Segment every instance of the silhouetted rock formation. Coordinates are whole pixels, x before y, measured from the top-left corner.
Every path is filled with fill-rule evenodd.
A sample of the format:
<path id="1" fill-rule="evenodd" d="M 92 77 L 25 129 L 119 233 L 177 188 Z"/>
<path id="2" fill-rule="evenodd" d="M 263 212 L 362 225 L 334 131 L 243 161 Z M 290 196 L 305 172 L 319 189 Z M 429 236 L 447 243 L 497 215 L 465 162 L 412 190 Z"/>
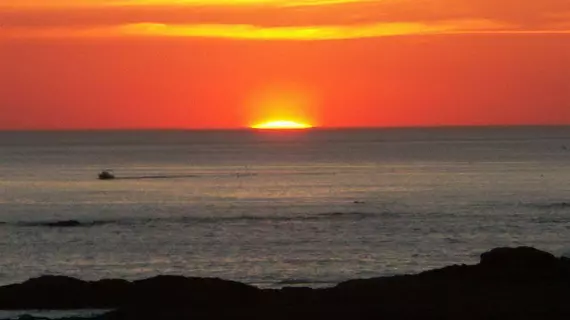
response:
<path id="1" fill-rule="evenodd" d="M 321 319 L 515 319 L 570 319 L 570 260 L 565 258 L 556 258 L 552 254 L 527 247 L 514 248 L 498 248 L 482 254 L 480 264 L 471 266 L 457 265 L 424 272 L 419 274 L 346 281 L 332 288 L 320 289 L 302 288 L 260 289 L 237 282 L 213 279 L 162 276 L 140 281 L 108 280 L 88 282 L 66 277 L 42 277 L 29 280 L 23 283 L 0 288 L 0 309 L 39 309 L 98 308 L 117 309 L 99 318 L 100 320 L 131 319 L 135 320 L 214 319 L 232 319 L 244 317 L 251 319 L 291 319 L 295 317 Z"/>

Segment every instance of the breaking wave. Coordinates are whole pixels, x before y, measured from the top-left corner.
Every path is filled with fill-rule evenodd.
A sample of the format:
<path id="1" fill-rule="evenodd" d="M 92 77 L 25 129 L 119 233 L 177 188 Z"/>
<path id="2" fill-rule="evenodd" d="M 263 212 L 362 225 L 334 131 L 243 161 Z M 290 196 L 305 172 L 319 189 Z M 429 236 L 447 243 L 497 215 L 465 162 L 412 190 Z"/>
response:
<path id="1" fill-rule="evenodd" d="M 397 213 L 389 212 L 374 213 L 364 212 L 331 212 L 327 213 L 286 216 L 259 216 L 255 215 L 247 216 L 190 216 L 174 217 L 152 218 L 135 218 L 113 219 L 89 220 L 55 220 L 33 221 L 0 222 L 0 226 L 32 227 L 55 228 L 74 228 L 101 227 L 109 225 L 129 226 L 161 224 L 163 223 L 178 224 L 206 224 L 254 221 L 263 222 L 287 222 L 308 221 L 331 220 L 357 220 L 378 218 L 397 215 Z"/>
<path id="2" fill-rule="evenodd" d="M 45 221 L 23 222 L 18 222 L 14 224 L 18 226 L 31 227 L 59 227 L 63 228 L 76 227 L 86 227 L 99 226 L 109 224 L 116 224 L 120 221 L 116 220 L 103 220 L 89 221 L 67 220 L 57 220 L 53 221 Z M 3 224 L 8 224 L 7 222 Z"/>
<path id="3" fill-rule="evenodd" d="M 338 282 L 330 281 L 317 280 L 305 279 L 285 279 L 275 283 L 275 285 L 280 286 L 291 286 L 312 285 L 317 284 L 322 285 L 333 285 L 337 283 Z"/>
<path id="4" fill-rule="evenodd" d="M 288 175 L 303 176 L 323 176 L 336 175 L 336 172 L 305 171 L 263 171 L 259 172 L 247 172 L 225 173 L 206 173 L 184 174 L 161 174 L 153 175 L 121 176 L 121 175 L 109 180 L 142 180 L 165 179 L 170 179 L 211 178 L 220 178 L 231 177 L 242 178 L 262 176 Z"/>
<path id="5" fill-rule="evenodd" d="M 550 210 L 570 209 L 570 202 L 558 202 L 542 203 L 536 202 L 538 203 L 525 203 L 521 204 L 522 206 L 539 209 Z"/>

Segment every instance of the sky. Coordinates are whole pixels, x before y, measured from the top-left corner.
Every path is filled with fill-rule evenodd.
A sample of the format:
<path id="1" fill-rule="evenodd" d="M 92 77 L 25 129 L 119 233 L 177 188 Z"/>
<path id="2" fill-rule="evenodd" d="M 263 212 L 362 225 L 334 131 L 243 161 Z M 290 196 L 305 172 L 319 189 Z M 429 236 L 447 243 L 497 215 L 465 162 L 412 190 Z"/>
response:
<path id="1" fill-rule="evenodd" d="M 0 130 L 61 129 L 129 129 L 144 128 L 203 129 L 248 127 L 270 120 L 296 121 L 324 127 L 363 127 L 570 124 L 570 1 L 564 0 L 138 0 L 0 0 Z"/>

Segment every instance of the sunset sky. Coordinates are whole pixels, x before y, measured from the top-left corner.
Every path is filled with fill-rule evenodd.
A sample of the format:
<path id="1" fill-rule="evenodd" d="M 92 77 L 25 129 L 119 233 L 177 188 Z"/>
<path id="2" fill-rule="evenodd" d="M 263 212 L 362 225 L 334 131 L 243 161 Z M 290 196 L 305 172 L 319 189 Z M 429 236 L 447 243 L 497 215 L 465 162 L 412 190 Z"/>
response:
<path id="1" fill-rule="evenodd" d="M 570 1 L 566 0 L 141 0 L 0 0 L 0 129 L 180 128 L 238 128 L 275 120 L 298 121 L 324 127 L 540 124 L 570 124 Z"/>

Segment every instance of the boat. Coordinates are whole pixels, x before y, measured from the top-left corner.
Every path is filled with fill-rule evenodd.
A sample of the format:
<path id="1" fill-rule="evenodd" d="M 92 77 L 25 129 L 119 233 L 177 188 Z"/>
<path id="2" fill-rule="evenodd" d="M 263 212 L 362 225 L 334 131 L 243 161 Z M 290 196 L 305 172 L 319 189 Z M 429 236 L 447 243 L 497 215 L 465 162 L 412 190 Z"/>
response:
<path id="1" fill-rule="evenodd" d="M 110 170 L 104 170 L 98 174 L 98 178 L 101 180 L 110 180 L 115 179 L 115 177 L 114 173 Z"/>

